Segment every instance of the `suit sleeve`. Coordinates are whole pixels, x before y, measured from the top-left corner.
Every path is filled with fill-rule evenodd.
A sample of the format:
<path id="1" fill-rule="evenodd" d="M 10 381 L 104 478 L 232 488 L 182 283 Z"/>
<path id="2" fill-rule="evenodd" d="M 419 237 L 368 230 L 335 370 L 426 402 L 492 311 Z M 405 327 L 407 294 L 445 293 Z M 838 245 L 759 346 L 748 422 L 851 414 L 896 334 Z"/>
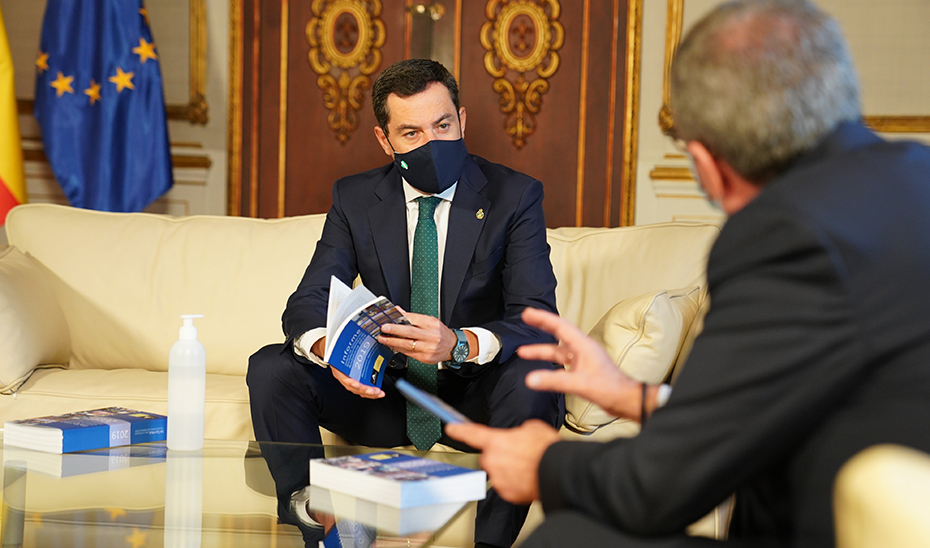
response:
<path id="1" fill-rule="evenodd" d="M 755 209 L 749 217 L 746 210 L 730 219 L 712 253 L 708 273 L 712 305 L 704 327 L 665 407 L 656 411 L 638 437 L 605 443 L 559 442 L 546 451 L 539 470 L 541 499 L 547 512 L 563 508 L 577 509 L 615 527 L 642 535 L 673 534 L 707 513 L 724 498 L 794 452 L 863 375 L 868 349 L 853 316 L 854 296 L 848 294 L 843 269 L 826 238 L 778 209 Z"/>
<path id="2" fill-rule="evenodd" d="M 342 209 L 339 193 L 340 185 L 338 181 L 333 187 L 333 204 L 328 212 L 321 237 L 317 244 L 314 254 L 295 292 L 289 297 L 282 319 L 284 334 L 288 341 L 295 340 L 312 328 L 325 327 L 330 281 L 330 277 L 335 276 L 351 287 L 358 274 L 356 256 L 350 228 Z"/>
<path id="3" fill-rule="evenodd" d="M 501 319 L 476 326 L 484 328 L 500 337 L 502 346 L 499 361 L 504 362 L 512 356 L 520 345 L 554 341 L 553 337 L 544 332 L 526 325 L 519 316 L 526 307 L 533 307 L 557 313 L 555 298 L 556 282 L 549 256 L 550 249 L 546 237 L 546 228 L 542 205 L 543 195 L 542 183 L 534 180 L 526 187 L 508 227 L 501 274 L 504 312 Z"/>

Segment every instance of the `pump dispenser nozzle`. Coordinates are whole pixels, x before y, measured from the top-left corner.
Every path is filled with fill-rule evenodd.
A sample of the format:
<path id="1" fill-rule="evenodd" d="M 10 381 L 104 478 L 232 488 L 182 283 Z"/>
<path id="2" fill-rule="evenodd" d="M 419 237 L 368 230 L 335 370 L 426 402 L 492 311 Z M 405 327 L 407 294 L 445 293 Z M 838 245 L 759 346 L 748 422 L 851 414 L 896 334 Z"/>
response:
<path id="1" fill-rule="evenodd" d="M 193 323 L 193 319 L 205 317 L 203 315 L 199 314 L 180 315 L 183 320 L 183 324 L 179 331 L 179 339 L 184 340 L 197 340 L 197 330 Z"/>

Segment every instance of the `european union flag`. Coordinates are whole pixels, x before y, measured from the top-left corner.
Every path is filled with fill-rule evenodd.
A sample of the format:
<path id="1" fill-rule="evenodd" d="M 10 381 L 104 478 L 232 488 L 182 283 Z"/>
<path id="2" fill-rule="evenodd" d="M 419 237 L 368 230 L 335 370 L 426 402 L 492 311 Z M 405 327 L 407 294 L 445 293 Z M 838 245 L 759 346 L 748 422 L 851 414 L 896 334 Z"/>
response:
<path id="1" fill-rule="evenodd" d="M 57 179 L 71 204 L 76 207 L 109 211 L 141 211 L 172 186 L 171 156 L 166 124 L 165 107 L 158 56 L 141 0 L 48 0 L 38 56 L 34 114 L 41 125 L 45 152 Z"/>

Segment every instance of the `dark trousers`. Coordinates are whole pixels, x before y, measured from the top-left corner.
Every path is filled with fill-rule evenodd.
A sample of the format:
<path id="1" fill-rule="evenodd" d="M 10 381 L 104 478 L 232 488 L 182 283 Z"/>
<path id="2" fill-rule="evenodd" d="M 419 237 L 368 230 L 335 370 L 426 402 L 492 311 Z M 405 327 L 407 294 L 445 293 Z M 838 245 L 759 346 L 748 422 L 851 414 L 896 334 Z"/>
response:
<path id="1" fill-rule="evenodd" d="M 276 344 L 264 347 L 250 358 L 247 380 L 250 396 L 252 419 L 256 440 L 307 443 L 321 443 L 320 426 L 354 443 L 376 447 L 392 447 L 410 444 L 406 431 L 406 400 L 395 388 L 396 379 L 404 375 L 404 370 L 388 369 L 382 387 L 386 396 L 376 400 L 363 399 L 345 390 L 328 369 L 317 366 L 296 356 L 290 345 Z M 531 370 L 556 367 L 552 363 L 524 360 L 515 356 L 503 364 L 489 363 L 479 375 L 469 378 L 460 377 L 454 371 L 440 370 L 438 386 L 439 396 L 474 421 L 500 428 L 514 427 L 533 417 L 559 428 L 564 418 L 564 399 L 560 394 L 532 391 L 525 386 L 524 378 Z M 519 533 L 528 512 L 528 506 L 516 506 L 502 500 L 492 488 L 485 499 L 478 502 L 475 541 L 498 546 L 510 546 Z M 439 442 L 470 453 L 475 450 L 444 435 Z"/>

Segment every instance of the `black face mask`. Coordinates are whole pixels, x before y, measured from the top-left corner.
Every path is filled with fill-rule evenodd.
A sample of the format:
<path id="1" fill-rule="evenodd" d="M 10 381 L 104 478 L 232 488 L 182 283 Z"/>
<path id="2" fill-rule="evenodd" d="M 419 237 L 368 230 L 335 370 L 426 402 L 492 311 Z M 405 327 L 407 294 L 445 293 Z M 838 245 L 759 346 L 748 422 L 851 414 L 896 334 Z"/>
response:
<path id="1" fill-rule="evenodd" d="M 463 171 L 468 152 L 462 138 L 453 141 L 443 140 L 433 140 L 407 153 L 394 153 L 394 162 L 403 177 L 410 185 L 424 193 L 431 194 L 441 193 L 453 185 L 460 177 Z"/>

